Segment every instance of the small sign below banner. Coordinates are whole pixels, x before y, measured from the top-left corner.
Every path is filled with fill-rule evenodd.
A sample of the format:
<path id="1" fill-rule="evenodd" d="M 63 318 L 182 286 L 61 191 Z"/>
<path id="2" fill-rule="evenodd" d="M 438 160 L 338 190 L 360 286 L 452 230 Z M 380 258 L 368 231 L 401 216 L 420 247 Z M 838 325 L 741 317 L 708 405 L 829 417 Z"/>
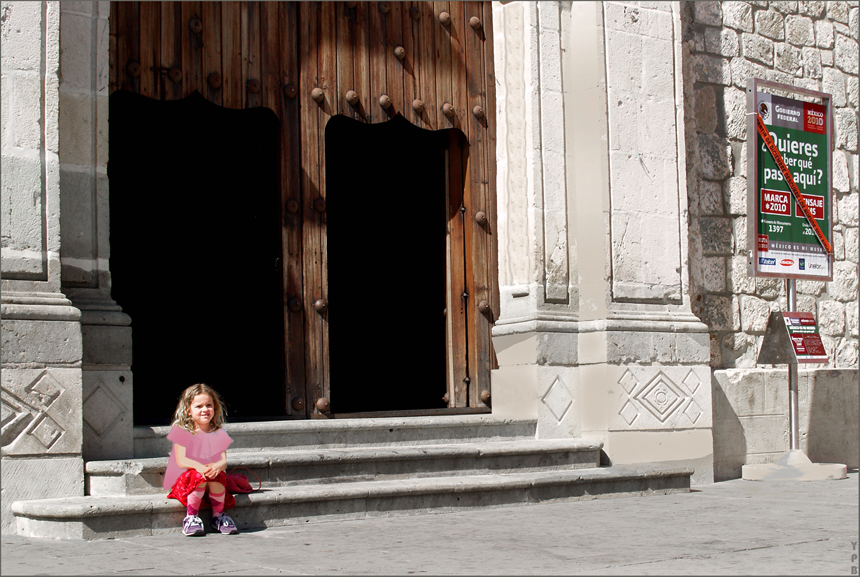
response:
<path id="1" fill-rule="evenodd" d="M 795 312 L 772 312 L 769 318 L 768 323 L 757 362 L 759 364 L 827 363 L 828 357 L 819 334 L 815 319 L 812 313 Z"/>
<path id="2" fill-rule="evenodd" d="M 805 362 L 826 363 L 828 358 L 818 331 L 815 319 L 811 313 L 783 312 L 782 315 L 798 362 Z"/>

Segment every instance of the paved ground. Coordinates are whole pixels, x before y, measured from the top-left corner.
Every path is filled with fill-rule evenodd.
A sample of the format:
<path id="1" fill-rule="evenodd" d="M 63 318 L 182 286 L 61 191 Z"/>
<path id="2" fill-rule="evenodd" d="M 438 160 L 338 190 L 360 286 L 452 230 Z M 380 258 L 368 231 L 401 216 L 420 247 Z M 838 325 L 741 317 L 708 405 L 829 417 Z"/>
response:
<path id="1" fill-rule="evenodd" d="M 194 539 L 176 535 L 87 542 L 2 537 L 1 575 L 196 575 L 457 574 L 464 575 L 587 574 L 616 575 L 654 574 L 665 575 L 858 575 L 858 533 L 858 472 L 843 481 L 801 482 L 752 482 L 739 480 L 698 486 L 689 494 L 539 504 L 406 517 L 377 518 L 275 528 L 229 536 L 213 534 Z"/>

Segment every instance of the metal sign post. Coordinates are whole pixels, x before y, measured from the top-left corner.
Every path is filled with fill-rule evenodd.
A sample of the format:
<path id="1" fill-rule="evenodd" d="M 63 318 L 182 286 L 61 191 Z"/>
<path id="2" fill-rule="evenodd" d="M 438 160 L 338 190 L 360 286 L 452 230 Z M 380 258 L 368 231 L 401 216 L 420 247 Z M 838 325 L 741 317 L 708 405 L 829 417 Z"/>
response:
<path id="1" fill-rule="evenodd" d="M 788 368 L 789 400 L 789 421 L 790 443 L 790 450 L 800 450 L 799 439 L 799 418 L 798 395 L 798 363 L 789 363 Z M 796 312 L 796 279 L 785 279 L 788 312 Z"/>
<path id="2" fill-rule="evenodd" d="M 812 313 L 798 313 L 796 309 L 796 278 L 831 281 L 833 274 L 832 227 L 832 126 L 831 95 L 759 79 L 749 79 L 747 85 L 748 183 L 748 276 L 780 277 L 785 279 L 787 309 L 786 313 L 771 313 L 757 364 L 788 364 L 789 404 L 789 449 L 775 464 L 742 466 L 743 478 L 751 480 L 845 478 L 848 469 L 843 464 L 813 464 L 800 448 L 798 382 L 798 362 L 828 362 Z M 805 100 L 787 98 L 776 93 L 801 95 Z"/>

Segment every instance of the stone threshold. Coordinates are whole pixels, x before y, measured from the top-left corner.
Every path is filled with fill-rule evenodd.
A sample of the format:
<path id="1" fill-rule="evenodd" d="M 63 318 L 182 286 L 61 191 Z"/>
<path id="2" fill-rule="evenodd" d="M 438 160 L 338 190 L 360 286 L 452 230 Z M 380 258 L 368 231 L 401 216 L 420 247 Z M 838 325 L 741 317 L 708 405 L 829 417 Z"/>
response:
<path id="1" fill-rule="evenodd" d="M 230 511 L 239 528 L 244 530 L 338 519 L 440 512 L 468 508 L 533 503 L 545 501 L 589 499 L 602 497 L 665 494 L 689 491 L 692 468 L 660 465 L 602 467 L 559 471 L 431 477 L 329 484 L 293 485 L 268 488 L 256 493 L 236 496 L 236 507 Z M 167 499 L 162 495 L 82 497 L 13 502 L 12 511 L 17 517 L 18 535 L 74 539 L 100 539 L 136 535 L 178 533 L 186 509 L 176 501 Z"/>

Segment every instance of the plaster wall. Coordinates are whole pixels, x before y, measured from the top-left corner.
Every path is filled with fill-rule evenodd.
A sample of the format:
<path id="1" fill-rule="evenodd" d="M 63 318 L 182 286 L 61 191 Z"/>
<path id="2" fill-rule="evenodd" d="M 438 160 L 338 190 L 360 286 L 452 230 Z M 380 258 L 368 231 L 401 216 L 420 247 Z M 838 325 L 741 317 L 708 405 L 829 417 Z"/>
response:
<path id="1" fill-rule="evenodd" d="M 493 4 L 499 126 L 497 153 L 502 311 L 493 333 L 499 368 L 493 375 L 493 413 L 537 417 L 539 438 L 580 436 L 602 440 L 609 460 L 629 463 L 673 459 L 695 464 L 698 483 L 712 479 L 711 404 L 707 330 L 691 312 L 687 284 L 686 208 L 680 7 L 677 3 L 547 2 Z"/>

